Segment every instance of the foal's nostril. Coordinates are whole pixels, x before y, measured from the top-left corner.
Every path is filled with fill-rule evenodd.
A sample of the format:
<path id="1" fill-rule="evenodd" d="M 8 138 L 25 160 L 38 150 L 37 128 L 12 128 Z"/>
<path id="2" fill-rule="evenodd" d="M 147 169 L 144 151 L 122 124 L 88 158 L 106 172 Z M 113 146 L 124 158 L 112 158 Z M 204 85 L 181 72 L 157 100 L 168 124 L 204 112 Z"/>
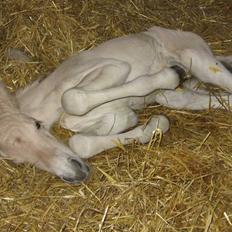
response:
<path id="1" fill-rule="evenodd" d="M 63 181 L 70 183 L 76 183 L 78 184 L 84 181 L 88 178 L 90 170 L 88 166 L 82 160 L 78 160 L 71 158 L 69 158 L 68 161 L 70 165 L 69 168 L 71 168 L 72 175 L 71 173 L 63 176 L 60 176 Z"/>
<path id="2" fill-rule="evenodd" d="M 85 180 L 86 180 L 89 175 L 90 170 L 88 166 L 83 161 L 74 159 L 69 159 L 69 161 L 71 165 L 72 169 L 75 173 L 75 175 L 71 176 L 66 176 L 62 177 L 63 180 L 67 182 L 74 183 L 79 183 Z"/>
<path id="3" fill-rule="evenodd" d="M 89 166 L 83 162 L 81 162 L 75 159 L 71 159 L 70 161 L 72 165 L 80 169 L 81 169 L 81 171 L 85 172 L 87 175 L 90 171 Z"/>
<path id="4" fill-rule="evenodd" d="M 81 169 L 82 169 L 82 164 L 78 161 L 74 159 L 69 160 L 71 161 L 72 165 L 73 165 Z"/>

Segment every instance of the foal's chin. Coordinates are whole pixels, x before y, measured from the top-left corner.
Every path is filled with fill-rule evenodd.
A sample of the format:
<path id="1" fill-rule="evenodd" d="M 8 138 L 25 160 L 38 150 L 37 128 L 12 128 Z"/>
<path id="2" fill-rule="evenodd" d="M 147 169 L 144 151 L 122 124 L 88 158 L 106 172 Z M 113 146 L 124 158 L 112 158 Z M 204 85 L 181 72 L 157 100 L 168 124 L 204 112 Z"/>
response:
<path id="1" fill-rule="evenodd" d="M 7 159 L 12 161 L 17 164 L 24 163 L 30 163 L 34 165 L 38 168 L 48 172 L 57 176 L 66 182 L 74 184 L 79 184 L 87 180 L 90 174 L 90 169 L 88 165 L 79 157 L 66 147 L 67 151 L 63 152 L 57 151 L 55 152 L 51 152 L 47 153 L 41 150 L 34 153 L 28 153 L 31 155 L 25 155 L 11 156 L 5 155 L 1 152 L 1 156 Z"/>
<path id="2" fill-rule="evenodd" d="M 51 158 L 45 159 L 45 163 L 40 158 L 40 161 L 34 164 L 39 168 L 47 171 L 54 174 L 60 178 L 64 181 L 69 183 L 78 184 L 87 180 L 90 174 L 90 169 L 88 165 L 80 158 L 76 155 L 72 153 L 71 154 L 63 153 L 64 154 L 59 154 L 54 156 Z"/>
<path id="3" fill-rule="evenodd" d="M 58 160 L 55 168 L 56 168 L 55 172 L 57 176 L 58 176 L 64 181 L 69 183 L 73 183 L 78 184 L 82 182 L 87 180 L 90 174 L 90 170 L 88 165 L 81 159 L 78 157 L 71 156 L 73 157 L 66 156 L 64 159 Z"/>

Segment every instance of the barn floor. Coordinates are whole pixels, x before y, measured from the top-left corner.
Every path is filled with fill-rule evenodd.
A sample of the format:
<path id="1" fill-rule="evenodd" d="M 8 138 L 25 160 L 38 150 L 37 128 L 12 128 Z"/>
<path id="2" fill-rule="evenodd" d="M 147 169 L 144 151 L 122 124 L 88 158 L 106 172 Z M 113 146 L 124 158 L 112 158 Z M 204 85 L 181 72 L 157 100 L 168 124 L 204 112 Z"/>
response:
<path id="1" fill-rule="evenodd" d="M 112 232 L 227 232 L 232 231 L 232 114 L 230 110 L 207 110 L 200 112 L 178 111 L 158 106 L 152 106 L 139 113 L 142 121 L 154 114 L 164 114 L 169 117 L 171 124 L 170 131 L 163 136 L 161 143 L 157 139 L 151 146 L 135 144 L 126 147 L 122 146 L 103 153 L 89 160 L 93 175 L 86 183 L 79 185 L 71 185 L 63 182 L 56 177 L 28 165 L 17 166 L 5 160 L 0 160 L 0 232 L 24 231 L 73 232 L 77 231 L 90 232 L 103 231 Z M 232 2 L 227 0 L 178 0 L 174 1 L 162 0 L 82 0 L 78 1 L 72 0 L 6 0 L 0 2 L 0 76 L 12 91 L 34 80 L 41 75 L 45 75 L 55 69 L 60 62 L 72 54 L 84 49 L 88 49 L 106 40 L 126 34 L 142 31 L 154 25 L 194 31 L 205 39 L 216 54 L 232 54 Z M 6 49 L 14 47 L 24 50 L 33 58 L 33 62 L 23 63 L 7 60 L 5 56 Z M 66 141 L 70 133 L 55 125 L 54 130 L 56 135 Z"/>

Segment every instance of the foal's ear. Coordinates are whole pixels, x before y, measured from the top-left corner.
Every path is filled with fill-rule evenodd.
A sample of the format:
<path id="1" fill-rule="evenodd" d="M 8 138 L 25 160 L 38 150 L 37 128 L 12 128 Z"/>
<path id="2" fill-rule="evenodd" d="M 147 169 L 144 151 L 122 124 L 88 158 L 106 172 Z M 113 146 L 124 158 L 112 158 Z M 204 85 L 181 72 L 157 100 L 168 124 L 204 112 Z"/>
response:
<path id="1" fill-rule="evenodd" d="M 0 95 L 1 99 L 5 100 L 4 101 L 4 105 L 5 104 L 9 107 L 11 107 L 17 109 L 18 109 L 18 104 L 16 100 L 15 93 L 10 92 L 7 87 L 5 83 L 2 81 L 0 81 Z"/>
<path id="2" fill-rule="evenodd" d="M 16 97 L 16 93 L 10 93 L 10 95 L 11 101 L 15 108 L 16 107 L 19 111 L 19 104 Z"/>

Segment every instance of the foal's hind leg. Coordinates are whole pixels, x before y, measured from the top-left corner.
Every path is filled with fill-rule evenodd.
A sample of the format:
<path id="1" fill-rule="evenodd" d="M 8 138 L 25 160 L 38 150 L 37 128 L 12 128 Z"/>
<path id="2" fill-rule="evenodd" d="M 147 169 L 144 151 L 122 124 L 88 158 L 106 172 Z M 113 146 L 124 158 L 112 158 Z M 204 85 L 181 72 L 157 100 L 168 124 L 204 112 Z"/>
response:
<path id="1" fill-rule="evenodd" d="M 198 81 L 193 79 L 194 80 L 189 80 L 184 83 L 184 88 L 182 89 L 178 89 L 174 91 L 172 90 L 168 90 L 162 91 L 152 96 L 154 101 L 164 106 L 165 106 L 176 109 L 197 110 L 201 110 L 211 108 L 224 108 L 228 105 L 231 105 L 232 95 L 228 93 L 223 92 L 223 93 L 215 95 L 210 94 L 210 92 L 206 90 L 198 89 L 197 90 L 197 85 L 196 85 Z"/>
<path id="2" fill-rule="evenodd" d="M 77 86 L 76 87 L 84 90 L 91 91 L 104 89 L 113 87 L 114 86 L 122 85 L 126 80 L 127 79 L 131 69 L 130 65 L 126 62 L 115 60 L 110 64 L 104 65 L 104 66 L 95 70 L 91 73 L 85 77 L 84 81 Z"/>
<path id="3" fill-rule="evenodd" d="M 183 85 L 184 89 L 171 90 L 161 91 L 159 94 L 155 93 L 148 95 L 146 100 L 150 103 L 157 102 L 162 105 L 172 108 L 178 109 L 182 109 L 199 110 L 211 108 L 221 108 L 225 109 L 226 107 L 231 105 L 232 95 L 228 93 L 222 92 L 219 94 L 212 95 L 209 91 L 198 88 L 200 83 L 197 79 L 193 78 L 192 79 L 185 81 Z M 228 81 L 228 85 L 232 77 L 232 56 L 219 56 L 215 58 L 208 55 L 206 57 L 206 62 L 209 66 L 205 66 L 205 64 L 201 59 L 205 57 L 200 57 L 198 61 L 195 60 L 191 61 L 195 63 L 195 69 L 192 69 L 193 74 L 199 71 L 197 78 L 204 81 L 207 76 L 213 79 L 207 82 L 213 83 L 220 81 L 219 79 L 222 77 L 222 82 L 227 80 L 223 74 L 227 75 Z M 211 62 L 211 67 L 208 62 L 211 61 L 215 62 L 215 67 Z M 200 65 L 202 61 L 202 66 L 196 66 L 196 62 Z M 211 74 L 214 69 L 215 75 Z M 202 70 L 196 69 L 197 68 L 202 67 Z M 220 60 L 222 64 L 219 63 Z M 206 70 L 206 74 L 204 73 Z"/>
<path id="4" fill-rule="evenodd" d="M 71 137 L 69 141 L 69 145 L 73 151 L 83 158 L 88 158 L 93 156 L 101 152 L 106 150 L 117 146 L 117 142 L 124 144 L 129 144 L 133 140 L 137 140 L 141 143 L 147 143 L 152 138 L 153 132 L 159 129 L 165 132 L 169 129 L 169 122 L 167 118 L 163 116 L 154 116 L 147 125 L 139 126 L 125 133 L 106 136 L 94 136 L 83 134 L 78 134 Z"/>
<path id="5" fill-rule="evenodd" d="M 141 76 L 134 80 L 117 87 L 95 91 L 86 91 L 81 89 L 75 88 L 69 90 L 65 92 L 62 98 L 62 104 L 66 112 L 70 114 L 78 115 L 82 115 L 86 113 L 96 107 L 100 105 L 117 99 L 130 97 L 133 96 L 144 96 L 148 94 L 157 89 L 174 89 L 179 83 L 179 79 L 178 75 L 175 71 L 170 68 L 167 68 L 156 74 Z"/>

